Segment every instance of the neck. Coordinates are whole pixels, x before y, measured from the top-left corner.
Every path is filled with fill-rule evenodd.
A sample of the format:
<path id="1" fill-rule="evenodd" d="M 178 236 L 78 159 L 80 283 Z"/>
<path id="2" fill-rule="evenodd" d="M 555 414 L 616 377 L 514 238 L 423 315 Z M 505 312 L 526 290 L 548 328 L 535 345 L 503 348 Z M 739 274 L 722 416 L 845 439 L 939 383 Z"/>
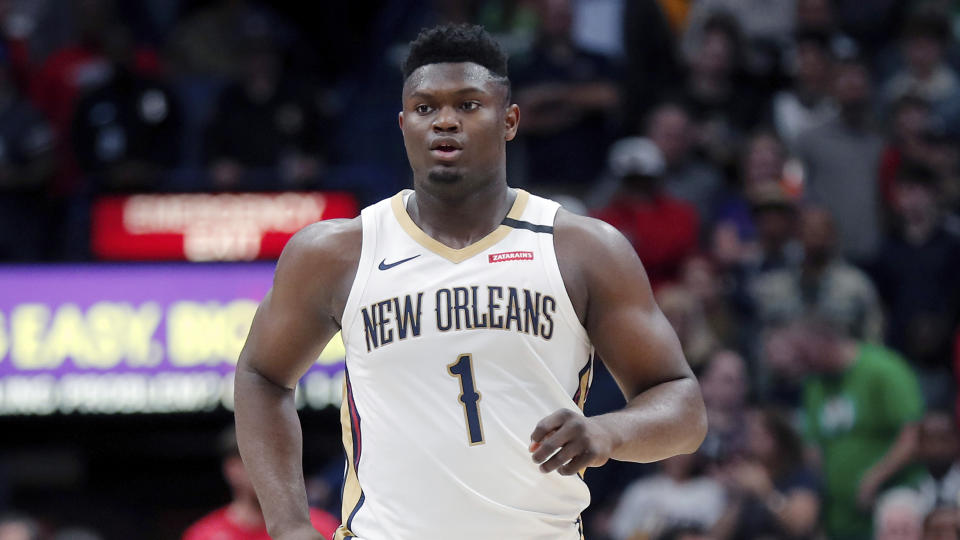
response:
<path id="1" fill-rule="evenodd" d="M 447 246 L 457 249 L 467 246 L 479 240 L 497 228 L 511 208 L 517 193 L 510 189 L 504 178 L 499 181 L 485 183 L 476 190 L 466 193 L 445 193 L 441 190 L 432 190 L 420 184 L 415 186 L 415 192 L 407 202 L 406 208 L 413 222 L 430 236 Z"/>

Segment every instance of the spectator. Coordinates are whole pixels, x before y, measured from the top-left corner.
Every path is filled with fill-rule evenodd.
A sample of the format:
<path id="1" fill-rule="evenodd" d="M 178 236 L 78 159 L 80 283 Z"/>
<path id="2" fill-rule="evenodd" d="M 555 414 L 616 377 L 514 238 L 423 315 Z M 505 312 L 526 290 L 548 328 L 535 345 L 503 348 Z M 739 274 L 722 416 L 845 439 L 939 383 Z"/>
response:
<path id="1" fill-rule="evenodd" d="M 52 216 L 47 194 L 54 169 L 54 140 L 52 130 L 44 118 L 31 106 L 20 97 L 11 80 L 6 58 L 0 58 L 0 229 L 9 232 L 0 236 L 0 261 L 35 261 L 47 255 L 46 248 L 49 243 L 49 229 Z M 0 49 L 0 57 L 6 52 Z"/>
<path id="2" fill-rule="evenodd" d="M 837 31 L 835 16 L 833 9 L 831 0 L 796 0 L 795 23 L 796 29 L 801 32 L 818 32 L 830 35 Z"/>
<path id="3" fill-rule="evenodd" d="M 674 526 L 697 526 L 707 530 L 713 526 L 722 514 L 724 505 L 724 494 L 720 483 L 700 472 L 702 456 L 698 454 L 676 456 L 660 462 L 661 472 L 635 481 L 625 490 L 610 520 L 610 537 L 614 540 L 623 540 L 646 537 Z"/>
<path id="4" fill-rule="evenodd" d="M 36 522 L 27 516 L 19 514 L 8 514 L 4 515 L 0 515 L 0 540 L 41 540 L 40 529 Z"/>
<path id="5" fill-rule="evenodd" d="M 924 529 L 923 540 L 958 540 L 960 537 L 960 517 L 956 505 L 938 507 L 928 513 L 924 521 Z"/>
<path id="6" fill-rule="evenodd" d="M 207 137 L 207 156 L 213 190 L 252 189 L 300 189 L 317 185 L 323 164 L 318 157 L 322 150 L 320 136 L 320 119 L 315 109 L 283 72 L 281 55 L 270 28 L 252 27 L 244 42 L 244 71 L 240 81 L 225 88 L 220 96 Z"/>
<path id="7" fill-rule="evenodd" d="M 94 180 L 92 184 L 95 191 L 150 191 L 160 186 L 165 172 L 177 165 L 181 124 L 178 104 L 170 90 L 160 81 L 139 75 L 135 72 L 131 34 L 127 28 L 118 26 L 107 33 L 102 46 L 106 57 L 110 62 L 108 66 L 109 75 L 105 83 L 83 96 L 78 103 L 71 128 L 73 147 L 82 170 Z"/>
<path id="8" fill-rule="evenodd" d="M 723 517 L 714 529 L 715 536 L 720 540 L 731 539 L 782 538 L 797 539 L 814 537 L 820 507 L 819 488 L 815 473 L 805 466 L 803 458 L 804 449 L 800 438 L 784 415 L 772 409 L 752 410 L 746 417 L 747 443 L 745 456 L 722 466 L 721 476 L 728 485 L 728 506 Z"/>
<path id="9" fill-rule="evenodd" d="M 659 2 L 655 0 L 633 0 L 625 3 L 623 15 L 624 33 L 625 67 L 623 75 L 623 94 L 624 98 L 623 123 L 626 129 L 631 131 L 641 124 L 644 119 L 649 117 L 651 108 L 661 99 L 665 89 L 675 88 L 682 78 L 680 57 L 666 18 L 680 4 L 688 1 Z"/>
<path id="10" fill-rule="evenodd" d="M 923 533 L 924 510 L 922 502 L 914 490 L 907 488 L 895 488 L 881 497 L 874 512 L 874 540 L 921 540 Z"/>
<path id="11" fill-rule="evenodd" d="M 714 540 L 714 537 L 706 533 L 703 527 L 687 525 L 679 525 L 681 526 L 670 527 L 655 536 L 655 540 Z"/>
<path id="12" fill-rule="evenodd" d="M 719 347 L 719 342 L 709 326 L 703 307 L 693 293 L 682 285 L 678 284 L 663 285 L 655 291 L 656 298 L 660 308 L 673 327 L 680 340 L 686 359 L 694 369 L 700 368 Z"/>
<path id="13" fill-rule="evenodd" d="M 771 332 L 766 343 L 766 360 L 773 368 L 787 373 L 798 380 L 803 380 L 804 404 L 803 412 L 806 436 L 822 459 L 825 484 L 825 526 L 829 538 L 869 539 L 871 527 L 868 511 L 881 488 L 908 482 L 917 476 L 917 469 L 908 466 L 914 455 L 922 410 L 922 401 L 916 379 L 906 362 L 892 350 L 849 338 L 823 319 L 806 318 Z"/>
<path id="14" fill-rule="evenodd" d="M 682 283 L 700 305 L 711 332 L 717 339 L 721 346 L 735 348 L 742 342 L 740 314 L 737 310 L 736 300 L 730 296 L 727 284 L 723 283 L 715 265 L 710 259 L 702 255 L 694 255 L 686 260 L 682 267 Z"/>
<path id="15" fill-rule="evenodd" d="M 687 56 L 688 72 L 683 99 L 695 123 L 699 149 L 711 162 L 726 168 L 732 168 L 741 142 L 746 133 L 753 129 L 766 111 L 765 102 L 766 97 L 756 84 L 752 84 L 744 70 L 744 50 L 740 30 L 735 19 L 723 14 L 717 14 L 710 17 L 704 24 L 703 36 L 695 52 Z"/>
<path id="16" fill-rule="evenodd" d="M 955 511 L 960 507 L 960 435 L 952 414 L 942 410 L 934 410 L 927 413 L 920 424 L 918 443 L 917 459 L 924 467 L 927 473 L 918 487 L 926 509 L 931 509 L 942 506 L 952 506 Z"/>
<path id="17" fill-rule="evenodd" d="M 847 58 L 839 61 L 833 73 L 833 95 L 841 112 L 833 119 L 800 134 L 796 143 L 796 152 L 804 167 L 810 198 L 822 205 L 837 219 L 841 252 L 856 263 L 864 263 L 873 257 L 879 245 L 882 228 L 877 174 L 883 145 L 882 138 L 873 130 L 870 114 L 870 72 L 861 60 Z"/>
<path id="18" fill-rule="evenodd" d="M 882 341 L 882 312 L 878 297 L 873 285 L 865 274 L 836 255 L 836 233 L 833 219 L 826 210 L 809 206 L 800 213 L 800 236 L 804 254 L 800 268 L 789 268 L 766 273 L 757 277 L 751 288 L 759 320 L 762 326 L 768 328 L 810 314 L 815 314 L 831 322 L 841 331 L 856 339 L 877 342 Z"/>
<path id="19" fill-rule="evenodd" d="M 876 283 L 881 296 L 888 309 L 887 337 L 890 344 L 912 362 L 916 368 L 929 406 L 948 407 L 953 400 L 950 354 L 952 336 L 960 317 L 960 281 L 956 278 L 960 264 L 960 237 L 943 226 L 942 212 L 938 206 L 939 194 L 934 173 L 925 167 L 908 164 L 901 168 L 896 190 L 897 231 L 886 239 L 880 251 L 875 270 Z"/>
<path id="20" fill-rule="evenodd" d="M 219 441 L 222 460 L 222 468 L 224 476 L 230 488 L 232 499 L 228 505 L 209 514 L 192 525 L 185 532 L 181 540 L 208 540 L 219 538 L 234 540 L 269 540 L 265 522 L 255 491 L 246 471 L 238 449 L 234 429 L 230 428 L 222 433 Z M 313 526 L 327 538 L 332 538 L 335 531 L 339 526 L 339 521 L 334 517 L 320 510 L 310 508 L 310 515 Z"/>
<path id="21" fill-rule="evenodd" d="M 527 181 L 536 185 L 564 186 L 581 193 L 602 169 L 605 149 L 610 139 L 609 119 L 619 105 L 619 92 L 614 80 L 613 67 L 605 57 L 578 49 L 571 37 L 571 0 L 545 0 L 539 3 L 542 23 L 536 41 L 528 54 L 517 58 L 511 68 L 511 78 L 516 90 L 516 101 L 524 112 L 524 129 L 520 134 L 525 144 L 527 164 Z"/>
<path id="22" fill-rule="evenodd" d="M 948 19 L 942 14 L 935 11 L 921 11 L 907 19 L 903 33 L 902 50 L 905 66 L 886 83 L 883 89 L 883 99 L 889 105 L 907 94 L 916 95 L 930 103 L 935 114 L 943 118 L 947 126 L 952 126 L 955 133 L 960 133 L 960 128 L 955 127 L 960 120 L 960 80 L 957 75 L 944 59 L 945 50 L 951 40 L 951 31 Z"/>
<path id="23" fill-rule="evenodd" d="M 792 71 L 793 78 L 790 87 L 776 93 L 772 101 L 772 121 L 780 138 L 790 146 L 794 145 L 799 134 L 819 125 L 832 118 L 837 114 L 836 106 L 831 99 L 829 89 L 832 57 L 830 53 L 829 34 L 813 31 L 806 31 L 796 34 Z"/>
<path id="24" fill-rule="evenodd" d="M 649 277 L 654 288 L 678 277 L 681 264 L 685 258 L 696 250 L 697 244 L 698 218 L 694 207 L 665 193 L 662 188 L 665 165 L 662 154 L 655 144 L 646 139 L 632 137 L 620 140 L 610 150 L 609 169 L 619 184 L 618 193 L 608 205 L 595 212 L 595 216 L 609 223 L 621 231 L 631 242 L 644 264 Z"/>
<path id="25" fill-rule="evenodd" d="M 707 413 L 709 429 L 700 451 L 713 461 L 724 462 L 741 453 L 747 444 L 748 430 L 746 403 L 749 388 L 745 362 L 739 354 L 730 350 L 721 350 L 713 354 L 703 369 L 699 377 Z"/>
<path id="26" fill-rule="evenodd" d="M 896 211 L 896 190 L 897 176 L 905 162 L 922 163 L 929 161 L 931 146 L 927 135 L 934 121 L 929 104 L 926 100 L 916 95 L 906 94 L 893 103 L 888 124 L 888 141 L 883 151 L 879 175 L 880 187 L 887 218 L 891 219 Z"/>
<path id="27" fill-rule="evenodd" d="M 686 201 L 695 206 L 702 220 L 706 221 L 711 218 L 722 184 L 722 178 L 717 170 L 694 155 L 696 136 L 689 114 L 680 104 L 665 103 L 658 106 L 652 111 L 645 130 L 647 137 L 658 147 L 664 158 L 666 166 L 663 178 L 663 188 L 665 192 L 678 199 Z"/>

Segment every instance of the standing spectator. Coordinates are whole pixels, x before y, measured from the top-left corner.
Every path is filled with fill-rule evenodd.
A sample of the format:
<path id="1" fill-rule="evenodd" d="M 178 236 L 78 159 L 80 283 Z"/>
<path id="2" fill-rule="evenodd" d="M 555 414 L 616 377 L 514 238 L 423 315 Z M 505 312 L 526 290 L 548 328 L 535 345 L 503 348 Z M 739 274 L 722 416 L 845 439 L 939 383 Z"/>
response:
<path id="1" fill-rule="evenodd" d="M 744 69 L 744 49 L 741 35 L 736 20 L 725 14 L 714 14 L 705 23 L 702 37 L 694 53 L 687 55 L 688 73 L 683 95 L 683 99 L 695 123 L 700 151 L 712 162 L 726 168 L 732 168 L 742 139 L 753 129 L 766 111 L 766 97 L 750 79 Z"/>
<path id="2" fill-rule="evenodd" d="M 222 433 L 219 441 L 222 458 L 222 466 L 224 477 L 230 487 L 232 499 L 228 505 L 209 514 L 192 525 L 185 532 L 181 540 L 269 540 L 265 522 L 259 502 L 240 455 L 234 430 L 230 428 Z M 339 526 L 338 520 L 325 512 L 311 508 L 310 512 L 311 524 L 328 539 L 332 538 L 335 531 Z"/>
<path id="3" fill-rule="evenodd" d="M 664 158 L 666 166 L 663 178 L 663 187 L 666 192 L 676 198 L 694 204 L 703 222 L 711 218 L 722 184 L 722 178 L 717 170 L 694 155 L 696 135 L 688 112 L 679 104 L 665 103 L 658 106 L 652 111 L 645 130 L 647 137 L 658 147 Z"/>
<path id="4" fill-rule="evenodd" d="M 74 150 L 83 172 L 91 177 L 94 191 L 150 191 L 160 186 L 165 172 L 177 165 L 181 125 L 178 105 L 171 91 L 160 81 L 138 75 L 135 70 L 131 34 L 127 28 L 117 27 L 107 33 L 103 46 L 105 55 L 110 61 L 108 78 L 105 83 L 84 95 L 78 103 L 71 128 Z"/>
<path id="5" fill-rule="evenodd" d="M 284 74 L 281 55 L 270 28 L 257 26 L 250 29 L 243 46 L 244 70 L 241 80 L 225 88 L 219 98 L 207 137 L 207 157 L 213 190 L 258 189 L 300 189 L 318 184 L 322 165 L 321 159 L 320 119 L 315 108 Z"/>
<path id="6" fill-rule="evenodd" d="M 814 536 L 820 509 L 819 484 L 815 474 L 803 462 L 803 443 L 785 415 L 773 409 L 758 409 L 750 412 L 746 418 L 747 443 L 745 455 L 722 466 L 721 476 L 728 485 L 728 505 L 723 517 L 713 529 L 718 540 L 739 539 L 750 540 L 759 538 L 786 539 L 810 538 Z"/>
<path id="7" fill-rule="evenodd" d="M 789 87 L 776 93 L 772 101 L 772 121 L 780 138 L 790 146 L 794 145 L 799 134 L 821 124 L 835 116 L 837 111 L 829 92 L 832 57 L 830 53 L 829 35 L 814 30 L 797 33 L 792 68 L 793 81 Z"/>
<path id="8" fill-rule="evenodd" d="M 541 24 L 537 38 L 530 52 L 517 58 L 511 69 L 511 78 L 516 90 L 516 101 L 524 112 L 524 129 L 520 132 L 526 148 L 527 178 L 532 184 L 568 187 L 576 191 L 583 191 L 602 169 L 605 149 L 610 139 L 610 120 L 620 101 L 612 65 L 605 57 L 578 49 L 571 37 L 571 0 L 545 0 L 539 3 Z"/>
<path id="9" fill-rule="evenodd" d="M 771 332 L 766 345 L 766 360 L 774 369 L 783 370 L 799 380 L 803 377 L 804 406 L 803 410 L 806 436 L 821 457 L 825 482 L 825 526 L 831 539 L 867 539 L 871 532 L 870 509 L 878 492 L 886 486 L 902 483 L 916 477 L 916 469 L 907 466 L 915 454 L 922 408 L 922 400 L 916 379 L 906 362 L 892 350 L 849 338 L 823 319 L 806 318 Z"/>
<path id="10" fill-rule="evenodd" d="M 654 289 L 666 282 L 677 278 L 682 261 L 696 250 L 697 244 L 698 218 L 694 207 L 665 193 L 662 186 L 665 165 L 663 157 L 658 147 L 647 139 L 633 137 L 620 140 L 611 147 L 609 168 L 620 185 L 618 193 L 608 205 L 595 212 L 595 216 L 609 223 L 622 232 L 631 242 L 643 262 Z"/>
<path id="11" fill-rule="evenodd" d="M 951 31 L 948 19 L 942 14 L 935 11 L 921 11 L 910 17 L 905 24 L 902 41 L 902 54 L 906 65 L 888 81 L 883 89 L 883 97 L 888 106 L 907 94 L 919 96 L 931 104 L 934 113 L 944 119 L 947 126 L 951 126 L 955 133 L 960 133 L 960 128 L 955 126 L 960 120 L 960 80 L 945 60 L 945 51 L 951 40 Z"/>
<path id="12" fill-rule="evenodd" d="M 918 442 L 917 459 L 925 469 L 927 474 L 919 484 L 918 488 L 926 508 L 931 509 L 941 506 L 951 506 L 956 510 L 960 509 L 960 435 L 952 414 L 942 410 L 932 410 L 925 415 L 920 425 Z"/>
<path id="13" fill-rule="evenodd" d="M 846 58 L 838 62 L 833 74 L 833 95 L 840 109 L 840 114 L 821 125 L 801 133 L 796 142 L 796 152 L 803 164 L 811 198 L 824 206 L 836 218 L 839 231 L 841 252 L 856 263 L 863 263 L 871 259 L 879 246 L 882 229 L 877 175 L 883 144 L 882 138 L 873 130 L 870 113 L 871 82 L 868 68 L 861 60 Z"/>
<path id="14" fill-rule="evenodd" d="M 748 431 L 746 403 L 749 388 L 745 362 L 739 354 L 730 350 L 722 350 L 713 354 L 703 369 L 699 377 L 707 413 L 709 429 L 700 451 L 711 460 L 721 462 L 729 460 L 743 451 L 748 441 Z"/>
<path id="15" fill-rule="evenodd" d="M 885 240 L 876 263 L 875 278 L 880 295 L 888 309 L 887 342 L 909 359 L 917 370 L 929 407 L 949 407 L 955 392 L 952 385 L 950 356 L 951 340 L 960 316 L 960 281 L 957 277 L 960 266 L 960 236 L 944 227 L 942 214 L 938 204 L 939 192 L 933 172 L 922 166 L 907 164 L 901 170 L 896 188 L 897 231 Z"/>
<path id="16" fill-rule="evenodd" d="M 635 481 L 626 488 L 610 520 L 610 537 L 614 540 L 624 540 L 647 537 L 657 532 L 677 525 L 696 526 L 708 529 L 714 525 L 721 516 L 725 504 L 723 489 L 717 481 L 701 473 L 703 457 L 698 454 L 672 456 L 660 463 L 661 472 Z"/>
<path id="17" fill-rule="evenodd" d="M 54 140 L 52 130 L 41 114 L 20 97 L 11 79 L 6 57 L 0 59 L 0 230 L 8 232 L 0 236 L 0 261 L 36 261 L 46 255 L 51 215 L 47 195 L 54 169 Z M 7 52 L 0 48 L 0 58 Z"/>
<path id="18" fill-rule="evenodd" d="M 859 340 L 880 342 L 882 337 L 882 312 L 878 297 L 873 285 L 865 274 L 836 255 L 836 233 L 833 220 L 828 211 L 811 206 L 802 211 L 800 217 L 800 237 L 805 255 L 799 268 L 788 268 L 759 275 L 751 288 L 759 320 L 763 327 L 769 328 L 811 314 L 815 314 L 829 321 L 843 333 Z"/>

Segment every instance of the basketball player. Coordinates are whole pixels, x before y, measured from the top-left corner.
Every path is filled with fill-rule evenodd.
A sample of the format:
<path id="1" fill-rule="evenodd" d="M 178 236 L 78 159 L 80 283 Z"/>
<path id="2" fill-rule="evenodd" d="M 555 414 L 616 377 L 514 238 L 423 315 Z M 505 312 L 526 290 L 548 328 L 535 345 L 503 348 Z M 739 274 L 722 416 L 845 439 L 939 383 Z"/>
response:
<path id="1" fill-rule="evenodd" d="M 293 387 L 339 329 L 346 347 L 346 376 L 342 409 L 343 440 L 347 456 L 341 526 L 334 538 L 389 539 L 576 539 L 582 536 L 579 514 L 589 504 L 589 492 L 580 475 L 585 468 L 602 466 L 609 458 L 645 463 L 696 450 L 705 434 L 706 420 L 700 392 L 672 329 L 655 304 L 642 266 L 627 240 L 606 224 L 561 210 L 556 203 L 507 186 L 504 146 L 517 134 L 521 111 L 511 102 L 505 55 L 481 27 L 443 25 L 420 33 L 405 62 L 400 123 L 415 186 L 364 210 L 358 219 L 311 224 L 292 238 L 279 260 L 273 286 L 257 312 L 237 368 L 235 405 L 240 447 L 274 539 L 293 540 L 323 538 L 310 526 L 302 473 L 302 438 L 293 398 Z M 629 402 L 623 410 L 587 419 L 581 412 L 597 355 L 607 364 Z"/>

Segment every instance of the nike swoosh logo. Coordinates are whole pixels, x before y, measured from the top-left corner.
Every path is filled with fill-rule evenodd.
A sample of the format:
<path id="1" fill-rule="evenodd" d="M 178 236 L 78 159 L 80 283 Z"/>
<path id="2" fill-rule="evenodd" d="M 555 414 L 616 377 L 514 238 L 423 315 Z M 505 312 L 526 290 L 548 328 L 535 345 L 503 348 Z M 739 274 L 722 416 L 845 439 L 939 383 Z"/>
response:
<path id="1" fill-rule="evenodd" d="M 418 253 L 417 255 L 388 264 L 386 264 L 384 258 L 379 264 L 378 269 L 382 271 L 387 270 L 403 263 L 407 262 L 420 256 Z"/>

